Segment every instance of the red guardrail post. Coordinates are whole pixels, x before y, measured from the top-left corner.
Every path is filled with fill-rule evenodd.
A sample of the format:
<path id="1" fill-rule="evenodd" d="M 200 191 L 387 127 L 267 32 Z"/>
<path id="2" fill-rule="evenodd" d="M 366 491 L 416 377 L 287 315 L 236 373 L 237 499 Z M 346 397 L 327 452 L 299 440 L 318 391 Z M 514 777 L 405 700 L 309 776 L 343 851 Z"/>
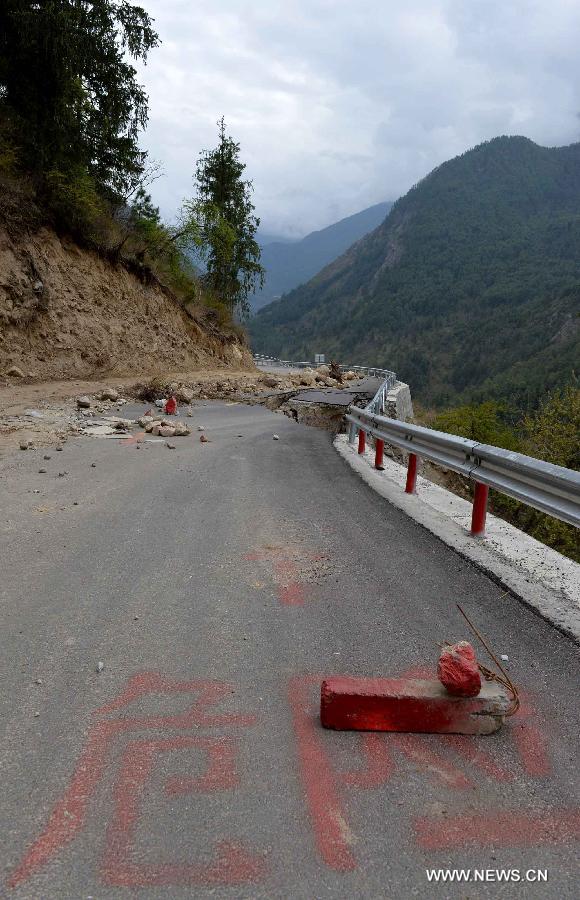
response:
<path id="1" fill-rule="evenodd" d="M 375 469 L 379 470 L 383 470 L 384 443 L 384 441 L 380 439 L 376 439 L 375 446 Z"/>
<path id="2" fill-rule="evenodd" d="M 364 454 L 365 450 L 365 443 L 366 437 L 364 429 L 359 429 L 358 436 L 358 454 Z"/>
<path id="3" fill-rule="evenodd" d="M 409 453 L 408 466 L 406 483 L 405 492 L 411 494 L 416 493 L 417 463 L 417 455 L 413 453 Z"/>
<path id="4" fill-rule="evenodd" d="M 485 533 L 485 527 L 489 487 L 479 482 L 475 482 L 475 488 L 472 515 L 471 532 L 472 536 L 482 537 Z"/>

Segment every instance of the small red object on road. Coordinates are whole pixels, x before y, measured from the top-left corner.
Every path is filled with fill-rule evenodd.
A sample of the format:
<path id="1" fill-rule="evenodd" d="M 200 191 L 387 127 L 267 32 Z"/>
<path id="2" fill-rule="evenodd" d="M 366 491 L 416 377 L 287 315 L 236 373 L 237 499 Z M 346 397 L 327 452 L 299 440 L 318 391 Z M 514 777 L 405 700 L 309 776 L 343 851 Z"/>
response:
<path id="1" fill-rule="evenodd" d="M 177 402 L 175 396 L 171 395 L 167 400 L 164 408 L 164 412 L 169 415 L 175 415 L 177 411 Z"/>
<path id="2" fill-rule="evenodd" d="M 471 644 L 465 640 L 452 645 L 446 645 L 441 652 L 438 664 L 438 675 L 439 679 L 448 692 L 454 696 L 467 697 L 474 697 L 478 695 L 481 689 L 481 677 L 475 652 Z"/>
<path id="3" fill-rule="evenodd" d="M 209 442 L 209 439 L 204 435 L 206 434 L 201 434 L 200 438 L 200 442 L 205 443 L 205 442 Z"/>

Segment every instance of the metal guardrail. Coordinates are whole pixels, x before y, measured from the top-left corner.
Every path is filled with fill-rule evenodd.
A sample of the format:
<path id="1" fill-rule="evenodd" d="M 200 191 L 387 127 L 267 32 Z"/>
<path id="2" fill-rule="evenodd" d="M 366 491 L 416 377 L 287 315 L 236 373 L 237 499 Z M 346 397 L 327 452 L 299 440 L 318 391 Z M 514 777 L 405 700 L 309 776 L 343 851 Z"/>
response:
<path id="1" fill-rule="evenodd" d="M 364 409 L 373 414 L 382 415 L 386 412 L 388 395 L 397 382 L 397 377 L 395 373 L 387 370 L 372 370 L 379 373 L 383 380 L 379 389 L 373 398 Z"/>
<path id="2" fill-rule="evenodd" d="M 305 361 L 299 362 L 284 360 L 260 354 L 252 354 L 256 364 L 263 363 L 274 365 L 281 367 L 298 368 L 314 367 L 313 363 Z"/>
<path id="3" fill-rule="evenodd" d="M 379 390 L 367 408 L 372 408 L 376 412 L 384 412 L 386 405 L 386 396 L 389 390 L 393 388 L 397 381 L 397 377 L 394 372 L 375 367 L 360 366 L 338 365 L 342 372 L 352 371 L 363 377 L 372 377 L 381 378 L 383 381 Z M 253 357 L 257 364 L 261 363 L 285 367 L 305 368 L 307 367 L 316 368 L 316 364 L 306 361 L 294 362 L 260 354 L 253 354 Z"/>
<path id="4" fill-rule="evenodd" d="M 424 458 L 473 480 L 475 484 L 475 492 L 471 532 L 475 535 L 484 535 L 488 491 L 490 487 L 523 503 L 580 528 L 580 473 L 518 453 L 382 416 L 367 408 L 352 407 L 347 417 L 351 425 L 349 440 L 353 443 L 358 430 L 360 454 L 365 451 L 365 434 L 373 435 L 376 442 L 375 467 L 381 468 L 385 442 L 409 453 L 406 493 L 416 493 L 417 458 Z"/>

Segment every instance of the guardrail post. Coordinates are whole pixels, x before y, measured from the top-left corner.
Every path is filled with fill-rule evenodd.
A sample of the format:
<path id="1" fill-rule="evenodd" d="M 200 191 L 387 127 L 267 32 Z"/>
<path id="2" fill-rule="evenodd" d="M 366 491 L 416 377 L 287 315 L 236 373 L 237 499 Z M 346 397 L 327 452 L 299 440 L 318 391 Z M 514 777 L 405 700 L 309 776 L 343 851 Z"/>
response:
<path id="1" fill-rule="evenodd" d="M 485 529 L 487 506 L 488 501 L 489 487 L 479 482 L 475 482 L 475 488 L 472 514 L 471 535 L 477 537 L 483 537 L 485 533 Z"/>
<path id="2" fill-rule="evenodd" d="M 384 441 L 380 439 L 376 439 L 375 446 L 375 469 L 383 471 Z"/>
<path id="3" fill-rule="evenodd" d="M 365 443 L 366 437 L 364 429 L 359 429 L 358 434 L 358 454 L 364 454 L 365 450 Z"/>
<path id="4" fill-rule="evenodd" d="M 408 466 L 406 483 L 405 492 L 411 494 L 416 493 L 417 463 L 417 455 L 410 452 L 408 460 Z"/>
<path id="5" fill-rule="evenodd" d="M 350 444 L 354 444 L 356 436 L 356 426 L 352 423 L 350 423 L 349 430 L 349 434 L 348 439 Z"/>

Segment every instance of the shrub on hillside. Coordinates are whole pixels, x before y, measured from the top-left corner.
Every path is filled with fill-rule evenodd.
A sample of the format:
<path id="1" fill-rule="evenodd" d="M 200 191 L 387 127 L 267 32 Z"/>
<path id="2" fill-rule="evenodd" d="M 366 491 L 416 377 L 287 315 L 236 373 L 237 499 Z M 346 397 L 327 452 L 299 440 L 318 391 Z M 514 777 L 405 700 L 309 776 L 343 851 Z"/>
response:
<path id="1" fill-rule="evenodd" d="M 526 416 L 514 425 L 510 424 L 512 414 L 507 406 L 490 401 L 477 405 L 463 406 L 448 410 L 434 417 L 429 425 L 435 429 L 469 438 L 477 441 L 512 450 L 574 470 L 580 469 L 580 388 L 573 384 L 547 396 L 536 411 Z M 492 512 L 549 546 L 580 563 L 580 544 L 576 528 L 495 491 L 490 492 L 490 507 Z"/>

